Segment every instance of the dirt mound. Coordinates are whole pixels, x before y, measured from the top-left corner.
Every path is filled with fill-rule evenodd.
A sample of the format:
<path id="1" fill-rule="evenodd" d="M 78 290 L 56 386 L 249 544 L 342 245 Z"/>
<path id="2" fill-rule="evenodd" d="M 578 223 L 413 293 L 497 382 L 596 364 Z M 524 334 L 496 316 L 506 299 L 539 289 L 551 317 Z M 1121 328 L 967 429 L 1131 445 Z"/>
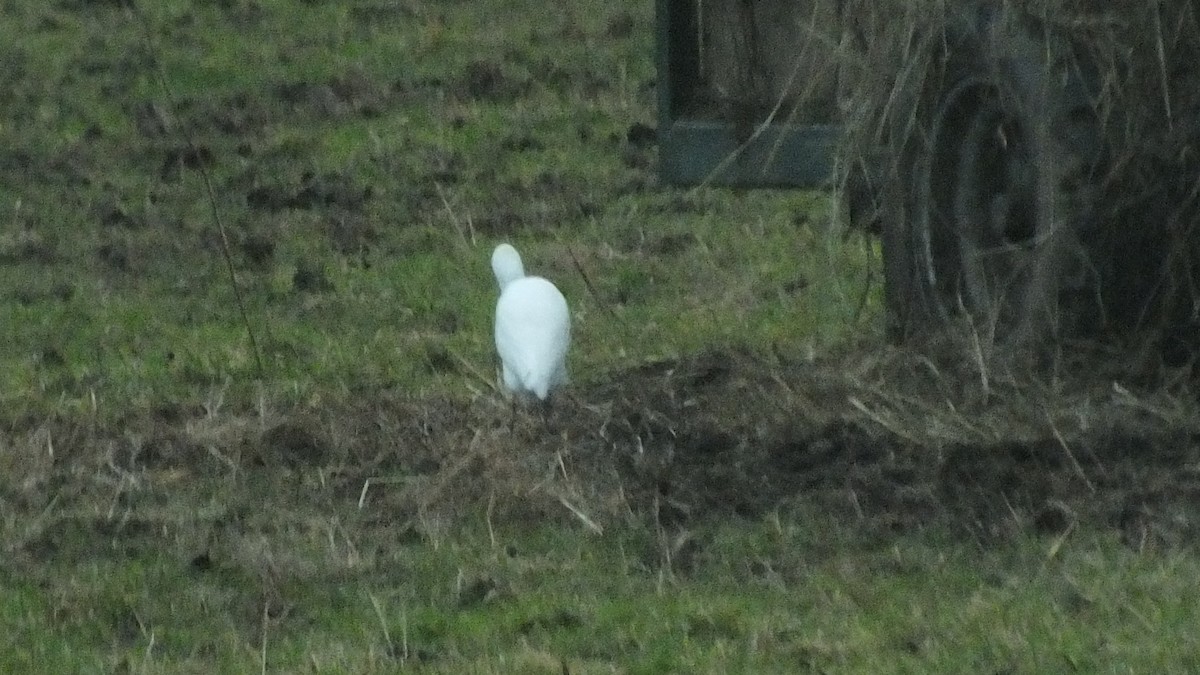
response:
<path id="1" fill-rule="evenodd" d="M 595 392 L 612 406 L 602 434 L 581 429 L 578 453 L 615 466 L 629 501 L 667 524 L 728 515 L 755 517 L 781 507 L 817 508 L 863 530 L 885 534 L 936 526 L 988 540 L 1025 532 L 1057 534 L 1079 525 L 1115 529 L 1132 545 L 1178 545 L 1198 541 L 1200 509 L 1196 465 L 1200 447 L 1190 401 L 1177 394 L 1142 399 L 1113 383 L 1040 384 L 984 395 L 977 386 L 947 386 L 935 365 L 899 351 L 846 368 L 846 361 L 768 364 L 745 354 L 713 353 L 689 360 L 640 369 Z"/>
<path id="2" fill-rule="evenodd" d="M 1133 546 L 1180 546 L 1199 541 L 1200 437 L 1192 400 L 1180 392 L 1137 395 L 1114 382 L 1099 380 L 1018 385 L 997 376 L 982 380 L 906 352 L 860 353 L 811 362 L 767 360 L 745 352 L 715 351 L 684 359 L 649 363 L 593 386 L 581 386 L 546 412 L 511 409 L 496 397 L 467 404 L 444 401 L 445 409 L 423 409 L 426 422 L 422 445 L 429 474 L 399 490 L 384 489 L 379 504 L 394 513 L 487 513 L 496 518 L 551 518 L 599 530 L 630 519 L 680 529 L 714 519 L 757 518 L 779 509 L 816 510 L 881 538 L 931 527 L 991 542 L 1022 533 L 1060 534 L 1078 526 L 1113 530 Z"/>
<path id="3" fill-rule="evenodd" d="M 1191 546 L 1200 540 L 1200 431 L 1194 400 L 1179 393 L 1135 394 L 1110 381 L 1005 385 L 986 380 L 946 382 L 948 366 L 898 351 L 859 353 L 825 360 L 792 362 L 735 351 L 714 351 L 694 357 L 646 364 L 594 385 L 578 386 L 547 409 L 516 409 L 492 391 L 470 400 L 415 398 L 381 390 L 335 406 L 286 412 L 182 410 L 170 415 L 132 413 L 110 425 L 70 419 L 10 423 L 0 490 L 9 552 L 34 558 L 106 547 L 173 546 L 188 558 L 208 553 L 231 527 L 239 537 L 336 518 L 340 526 L 380 545 L 432 537 L 464 518 L 500 523 L 558 522 L 599 532 L 631 523 L 681 531 L 718 519 L 759 518 L 778 510 L 820 512 L 882 542 L 903 532 L 932 528 L 988 542 L 1028 533 L 1059 535 L 1075 528 L 1110 529 L 1135 548 Z"/>

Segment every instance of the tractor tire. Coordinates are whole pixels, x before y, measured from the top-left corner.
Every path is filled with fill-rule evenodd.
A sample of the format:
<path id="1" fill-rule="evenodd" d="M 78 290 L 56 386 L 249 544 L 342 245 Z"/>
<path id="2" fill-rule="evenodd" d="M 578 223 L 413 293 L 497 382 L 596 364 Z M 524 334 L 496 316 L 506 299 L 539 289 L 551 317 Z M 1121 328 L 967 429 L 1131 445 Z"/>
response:
<path id="1" fill-rule="evenodd" d="M 983 3 L 958 17 L 938 39 L 920 90 L 913 95 L 912 115 L 900 114 L 891 124 L 890 178 L 881 198 L 881 241 L 890 336 L 903 342 L 927 338 L 965 314 L 974 330 L 992 345 L 1025 348 L 1049 345 L 1062 336 L 1095 333 L 1103 320 L 1096 255 L 1088 243 L 1095 228 L 1096 170 L 1103 158 L 1100 126 L 1094 106 L 1094 79 L 1067 39 L 1033 18 Z"/>

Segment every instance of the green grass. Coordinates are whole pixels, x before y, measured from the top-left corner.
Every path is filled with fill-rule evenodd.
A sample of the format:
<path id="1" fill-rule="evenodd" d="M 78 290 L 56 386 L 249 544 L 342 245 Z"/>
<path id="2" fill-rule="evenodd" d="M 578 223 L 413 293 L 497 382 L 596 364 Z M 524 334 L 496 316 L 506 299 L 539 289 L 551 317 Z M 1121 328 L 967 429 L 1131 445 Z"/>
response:
<path id="1" fill-rule="evenodd" d="M 357 559 L 352 556 L 285 581 L 272 580 L 269 566 L 299 552 L 271 551 L 274 541 L 248 547 L 243 555 L 278 556 L 257 575 L 220 558 L 205 572 L 171 556 L 148 554 L 75 566 L 46 593 L 30 582 L 5 582 L 4 623 L 13 626 L 2 662 L 6 670 L 52 667 L 56 672 L 113 668 L 124 662 L 136 670 L 244 669 L 265 659 L 268 670 L 390 670 L 405 665 L 435 672 L 560 672 L 669 672 L 942 672 L 983 671 L 1184 672 L 1195 667 L 1200 651 L 1193 629 L 1195 558 L 1181 554 L 1133 556 L 1112 540 L 1069 539 L 1060 547 L 1048 540 L 1021 540 L 995 552 L 930 536 L 907 538 L 889 549 L 863 549 L 846 540 L 832 553 L 823 530 L 761 522 L 723 525 L 697 535 L 694 558 L 671 566 L 655 538 L 631 533 L 599 538 L 580 530 L 543 529 L 499 533 L 494 547 L 485 533 L 470 528 L 437 547 L 413 544 Z M 47 580 L 66 570 L 46 569 L 39 574 Z"/>
<path id="2" fill-rule="evenodd" d="M 471 494 L 455 516 L 357 506 L 362 475 L 419 481 L 400 464 L 430 442 L 456 458 L 494 437 L 493 428 L 455 429 L 458 421 L 493 423 L 491 313 L 497 295 L 487 260 L 496 242 L 517 243 L 530 270 L 556 280 L 572 304 L 572 388 L 585 398 L 643 363 L 723 349 L 798 360 L 849 343 L 882 346 L 877 242 L 841 232 L 826 193 L 670 189 L 655 185 L 652 151 L 627 147 L 627 128 L 655 120 L 651 3 L 424 2 L 140 1 L 147 25 L 115 2 L 0 3 L 2 83 L 10 96 L 0 120 L 0 344 L 0 508 L 6 563 L 0 571 L 0 670 L 59 672 L 427 671 L 432 672 L 1183 672 L 1197 668 L 1195 555 L 1173 550 L 1136 554 L 1105 532 L 1075 531 L 1062 542 L 1026 537 L 985 548 L 941 528 L 882 538 L 796 507 L 766 518 L 702 518 L 685 530 L 663 529 L 645 513 L 610 515 L 600 536 L 568 516 L 488 519 Z M 375 402 L 379 412 L 330 445 L 354 449 L 317 466 L 260 464 L 264 430 L 282 419 L 322 427 L 343 407 Z M 190 140 L 212 156 L 207 165 L 263 370 L 247 337 L 200 172 L 175 165 Z M 254 207 L 254 194 L 299 199 L 307 188 L 321 193 L 313 206 Z M 512 461 L 546 462 L 540 445 Z M 584 400 L 599 416 L 613 400 Z M 633 20 L 629 36 L 615 29 L 626 12 Z"/>
<path id="3" fill-rule="evenodd" d="M 492 369 L 488 323 L 494 296 L 487 260 L 494 243 L 513 239 L 533 270 L 557 280 L 572 302 L 577 323 L 572 368 L 585 380 L 643 360 L 727 342 L 792 346 L 832 342 L 872 324 L 872 311 L 855 315 L 865 296 L 866 249 L 829 240 L 825 196 L 705 191 L 692 195 L 652 189 L 648 170 L 623 165 L 621 139 L 629 124 L 653 120 L 648 7 L 629 7 L 637 26 L 629 39 L 606 38 L 605 25 L 619 11 L 601 3 L 561 10 L 535 9 L 544 20 L 519 27 L 506 17 L 531 13 L 532 7 L 395 8 L 396 19 L 356 19 L 362 7 L 274 2 L 219 4 L 167 2 L 143 6 L 155 47 L 133 14 L 113 8 L 12 10 L 3 16 L 6 32 L 23 38 L 9 49 L 26 56 L 27 107 L 35 121 L 5 124 L 2 136 L 47 170 L 8 185 L 12 227 L 0 250 L 12 258 L 0 271 L 11 293 L 35 301 L 0 306 L 6 349 L 4 391 L 46 387 L 76 398 L 96 395 L 115 409 L 153 399 L 195 397 L 195 385 L 230 381 L 236 397 L 250 398 L 261 390 L 243 385 L 259 376 L 233 297 L 201 177 L 191 169 L 162 181 L 169 152 L 185 150 L 188 135 L 215 158 L 209 168 L 265 366 L 264 385 L 276 396 L 363 381 L 421 391 L 463 392 L 463 374 L 429 373 L 424 353 L 431 340 L 481 373 Z M 306 171 L 373 193 L 371 199 L 344 209 L 249 209 L 245 195 L 253 185 L 299 192 Z M 339 217 L 366 225 L 369 253 L 331 252 L 328 231 Z M 315 294 L 292 293 L 292 275 L 299 265 L 324 271 L 333 290 Z M 163 137 L 138 133 L 136 111 L 152 103 L 165 112 L 170 131 Z M 255 235 L 275 242 L 271 263 L 256 266 L 244 259 L 242 244 Z M 495 64 L 500 80 L 478 97 L 471 93 L 473 63 Z M 363 81 L 344 101 L 326 104 L 338 81 Z M 571 258 L 583 264 L 600 295 L 589 294 Z M 160 63 L 170 92 L 158 83 L 154 62 Z M 376 111 L 364 116 L 351 110 L 364 101 Z M 55 165 L 66 164 L 79 178 L 70 181 Z M 123 215 L 113 225 L 102 224 L 117 207 Z M 29 255 L 30 248 L 47 253 L 50 263 Z M 66 363 L 40 357 L 53 349 Z"/>

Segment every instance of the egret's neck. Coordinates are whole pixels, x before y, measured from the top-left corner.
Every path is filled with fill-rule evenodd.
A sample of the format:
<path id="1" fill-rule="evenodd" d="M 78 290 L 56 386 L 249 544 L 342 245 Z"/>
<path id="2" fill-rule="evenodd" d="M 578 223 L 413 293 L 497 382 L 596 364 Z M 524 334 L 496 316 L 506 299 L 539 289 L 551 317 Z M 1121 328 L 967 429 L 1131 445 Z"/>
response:
<path id="1" fill-rule="evenodd" d="M 515 249 L 507 245 L 500 245 L 494 253 L 492 260 L 492 268 L 501 291 L 510 283 L 525 276 L 522 261 Z"/>

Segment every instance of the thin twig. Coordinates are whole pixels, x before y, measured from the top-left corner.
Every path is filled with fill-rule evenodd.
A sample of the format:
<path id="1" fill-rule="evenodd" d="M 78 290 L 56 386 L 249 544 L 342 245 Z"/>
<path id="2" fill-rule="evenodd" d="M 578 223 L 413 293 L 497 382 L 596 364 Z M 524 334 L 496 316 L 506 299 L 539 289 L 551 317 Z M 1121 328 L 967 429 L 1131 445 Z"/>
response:
<path id="1" fill-rule="evenodd" d="M 381 629 L 387 645 L 389 658 L 394 658 L 396 650 L 389 631 L 383 609 L 377 597 L 372 593 L 367 593 L 371 602 L 376 615 L 380 623 Z"/>
<path id="2" fill-rule="evenodd" d="M 179 114 L 180 109 L 166 76 L 159 50 L 154 42 L 149 21 L 138 5 L 134 0 L 128 0 L 127 6 L 141 25 L 145 38 L 145 43 L 153 64 L 154 75 L 167 101 L 168 106 L 180 123 L 179 133 L 186 145 L 191 156 L 197 159 L 195 166 L 204 184 L 211 217 L 218 230 L 222 253 L 232 289 L 248 338 L 255 361 L 258 378 L 265 379 L 265 367 L 255 332 L 252 326 L 241 289 L 238 283 L 226 229 L 221 217 L 212 181 L 203 161 L 199 161 L 201 155 L 183 115 Z"/>
<path id="3" fill-rule="evenodd" d="M 586 287 L 595 300 L 598 306 L 609 316 L 625 327 L 625 321 L 610 308 L 603 300 L 569 244 L 566 247 L 575 268 L 584 282 Z"/>
<path id="4" fill-rule="evenodd" d="M 1173 129 L 1173 116 L 1170 89 L 1170 82 L 1167 71 L 1166 52 L 1164 44 L 1161 8 L 1156 2 L 1153 14 L 1155 31 L 1155 44 L 1162 83 L 1162 94 L 1164 110 L 1168 129 Z"/>
<path id="5" fill-rule="evenodd" d="M 1096 489 L 1094 485 L 1087 476 L 1074 454 L 1062 435 L 1051 417 L 1047 413 L 1047 420 L 1049 423 L 1052 434 L 1062 448 L 1072 464 L 1073 467 L 1083 481 L 1090 492 L 1095 493 Z"/>
<path id="6" fill-rule="evenodd" d="M 493 523 L 493 517 L 495 502 L 495 493 L 494 489 L 489 493 L 489 497 L 485 516 L 485 520 L 488 532 L 490 544 L 494 551 L 497 547 L 497 540 Z"/>
<path id="7" fill-rule="evenodd" d="M 268 638 L 269 616 L 269 611 L 270 599 L 263 601 L 262 626 L 261 647 L 260 660 L 261 668 L 260 672 L 265 675 L 267 671 L 267 650 Z"/>
<path id="8" fill-rule="evenodd" d="M 435 189 L 451 222 L 465 245 L 471 246 L 475 246 L 475 235 L 473 226 L 469 214 L 467 216 L 467 227 L 464 229 L 455 211 L 446 195 L 446 191 L 440 182 L 434 182 Z"/>
<path id="9" fill-rule="evenodd" d="M 860 400 L 856 397 L 850 396 L 847 401 L 871 420 L 894 435 L 914 443 L 916 439 L 904 429 L 892 422 L 886 419 L 879 413 L 870 409 Z"/>
<path id="10" fill-rule="evenodd" d="M 603 527 L 596 522 L 577 507 L 568 501 L 562 494 L 557 496 L 561 504 L 574 514 L 585 526 L 596 534 L 603 535 Z"/>
<path id="11" fill-rule="evenodd" d="M 496 378 L 489 378 L 485 375 L 469 361 L 463 356 L 455 350 L 447 348 L 447 352 L 455 359 L 464 371 L 492 390 L 497 393 L 503 393 L 497 383 Z"/>

